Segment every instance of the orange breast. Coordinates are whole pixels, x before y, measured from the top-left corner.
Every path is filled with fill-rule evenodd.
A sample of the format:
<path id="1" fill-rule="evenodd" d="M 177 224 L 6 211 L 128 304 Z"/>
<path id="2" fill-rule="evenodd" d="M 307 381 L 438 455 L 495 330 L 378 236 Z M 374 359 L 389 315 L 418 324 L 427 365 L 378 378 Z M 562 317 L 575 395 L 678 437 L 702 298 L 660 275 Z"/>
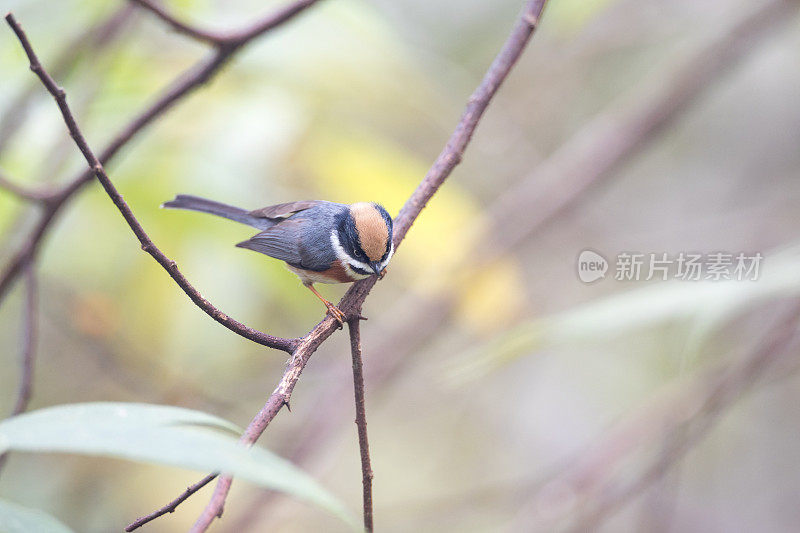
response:
<path id="1" fill-rule="evenodd" d="M 348 272 L 339 260 L 335 260 L 332 264 L 330 268 L 324 271 L 314 271 L 301 269 L 287 265 L 290 270 L 300 277 L 304 283 L 348 283 L 357 280 L 350 276 Z"/>

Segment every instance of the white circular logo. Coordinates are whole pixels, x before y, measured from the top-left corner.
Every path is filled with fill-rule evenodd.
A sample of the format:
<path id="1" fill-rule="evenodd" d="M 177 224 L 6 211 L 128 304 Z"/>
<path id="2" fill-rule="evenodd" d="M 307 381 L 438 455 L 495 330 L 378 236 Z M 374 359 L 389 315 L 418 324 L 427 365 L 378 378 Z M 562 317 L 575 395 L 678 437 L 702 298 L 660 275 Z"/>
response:
<path id="1" fill-rule="evenodd" d="M 585 283 L 591 283 L 600 279 L 604 278 L 609 266 L 607 260 L 600 254 L 591 250 L 587 249 L 580 252 L 577 261 L 577 271 L 579 279 Z"/>

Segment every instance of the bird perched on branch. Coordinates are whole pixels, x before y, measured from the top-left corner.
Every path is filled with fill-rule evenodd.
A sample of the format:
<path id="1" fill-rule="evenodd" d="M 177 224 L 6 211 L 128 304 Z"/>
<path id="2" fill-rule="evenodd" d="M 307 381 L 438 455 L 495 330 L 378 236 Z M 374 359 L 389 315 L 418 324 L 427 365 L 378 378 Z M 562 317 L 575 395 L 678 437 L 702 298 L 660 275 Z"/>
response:
<path id="1" fill-rule="evenodd" d="M 333 317 L 342 325 L 345 319 L 344 313 L 314 289 L 313 283 L 349 283 L 375 274 L 382 278 L 394 251 L 392 239 L 392 219 L 381 205 L 374 203 L 356 203 L 348 205 L 325 201 L 300 201 L 274 205 L 251 211 L 190 195 L 178 195 L 174 200 L 164 203 L 161 207 L 199 211 L 227 218 L 256 228 L 263 231 L 235 246 L 253 250 L 283 261 L 324 304 Z"/>

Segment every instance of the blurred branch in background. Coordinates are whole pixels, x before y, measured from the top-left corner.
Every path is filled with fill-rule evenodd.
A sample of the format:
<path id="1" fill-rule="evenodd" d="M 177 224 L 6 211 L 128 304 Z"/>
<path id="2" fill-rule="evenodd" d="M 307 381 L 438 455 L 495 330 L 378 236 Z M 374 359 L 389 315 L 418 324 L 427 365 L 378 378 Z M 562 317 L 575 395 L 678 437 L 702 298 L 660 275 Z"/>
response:
<path id="1" fill-rule="evenodd" d="M 53 76 L 59 79 L 66 77 L 75 67 L 83 55 L 108 45 L 110 41 L 117 37 L 126 26 L 134 9 L 129 5 L 125 5 L 113 12 L 105 19 L 82 32 L 70 42 L 64 45 L 59 56 L 53 60 L 51 71 Z M 24 123 L 34 96 L 39 87 L 36 82 L 32 82 L 11 101 L 2 114 L 0 121 L 0 155 L 4 151 L 10 141 Z"/>
<path id="2" fill-rule="evenodd" d="M 540 485 L 516 521 L 528 529 L 538 531 L 556 531 L 565 527 L 571 531 L 596 530 L 615 511 L 644 492 L 647 487 L 661 478 L 710 431 L 723 414 L 767 374 L 777 368 L 783 360 L 796 355 L 800 303 L 794 298 L 789 308 L 763 335 L 745 356 L 736 361 L 718 364 L 701 372 L 687 384 L 658 399 L 606 433 L 595 446 L 579 454 L 560 471 Z M 648 464 L 622 482 L 617 482 L 623 461 L 648 450 L 657 452 Z M 666 441 L 671 444 L 666 451 L 657 445 Z"/>
<path id="3" fill-rule="evenodd" d="M 202 29 L 182 22 L 173 16 L 165 9 L 151 0 L 128 0 L 148 10 L 171 26 L 178 32 L 200 41 L 211 45 L 221 50 L 231 48 L 235 48 L 252 39 L 254 35 L 259 35 L 290 19 L 319 0 L 297 0 L 254 24 L 235 31 L 214 32 Z"/>
<path id="4" fill-rule="evenodd" d="M 149 0 L 129 0 L 131 4 L 135 4 L 151 12 L 159 18 L 171 26 L 178 32 L 191 37 L 199 41 L 215 46 L 219 46 L 223 39 L 216 34 L 184 23 L 180 21 L 173 16 L 164 8 L 160 5 Z"/>
<path id="5" fill-rule="evenodd" d="M 38 316 L 37 309 L 38 291 L 35 267 L 31 264 L 25 268 L 25 297 L 23 317 L 21 352 L 20 363 L 20 377 L 17 398 L 11 416 L 21 414 L 27 409 L 32 393 L 34 366 L 37 344 L 38 329 L 37 324 Z M 0 456 L 0 469 L 1 471 L 8 454 L 3 452 Z"/>

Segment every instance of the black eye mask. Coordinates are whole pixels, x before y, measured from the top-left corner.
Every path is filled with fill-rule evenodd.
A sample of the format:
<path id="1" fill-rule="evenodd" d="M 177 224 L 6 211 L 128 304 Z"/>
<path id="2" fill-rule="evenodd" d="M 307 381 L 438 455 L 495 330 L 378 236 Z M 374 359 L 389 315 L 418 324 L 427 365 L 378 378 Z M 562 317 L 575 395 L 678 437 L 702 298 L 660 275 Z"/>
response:
<path id="1" fill-rule="evenodd" d="M 337 216 L 337 230 L 340 244 L 347 254 L 356 259 L 367 264 L 370 262 L 360 245 L 357 230 L 353 218 L 347 213 L 343 213 Z"/>

